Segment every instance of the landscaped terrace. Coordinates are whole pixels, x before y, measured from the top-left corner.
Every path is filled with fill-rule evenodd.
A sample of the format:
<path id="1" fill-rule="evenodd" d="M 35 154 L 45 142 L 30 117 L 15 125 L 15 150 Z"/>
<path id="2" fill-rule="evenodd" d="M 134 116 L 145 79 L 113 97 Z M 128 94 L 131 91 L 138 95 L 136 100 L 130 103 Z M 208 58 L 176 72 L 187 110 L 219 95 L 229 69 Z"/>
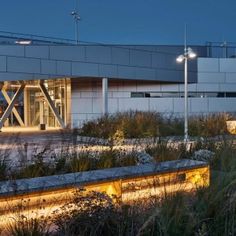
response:
<path id="1" fill-rule="evenodd" d="M 5 142 L 5 146 L 1 150 L 1 180 L 9 182 L 1 182 L 5 192 L 2 196 L 2 212 L 11 213 L 11 222 L 2 228 L 4 233 L 10 235 L 24 235 L 33 231 L 41 235 L 107 235 L 111 234 L 118 235 L 232 235 L 236 232 L 234 228 L 235 206 L 235 196 L 234 173 L 236 169 L 234 136 L 230 135 L 227 130 L 227 121 L 232 118 L 225 114 L 218 114 L 190 118 L 190 126 L 191 143 L 187 146 L 182 142 L 183 130 L 183 122 L 182 118 L 162 117 L 158 113 L 143 112 L 127 112 L 89 122 L 77 130 L 62 132 L 54 142 L 52 137 L 46 144 L 27 141 L 21 142 L 19 135 L 8 137 L 17 143 L 17 150 L 7 148 L 9 142 Z M 31 179 L 25 181 L 17 179 L 45 176 L 60 176 L 60 180 L 64 182 L 69 172 L 78 177 L 67 189 L 70 196 L 66 201 L 58 201 L 58 208 L 52 208 L 50 215 L 44 214 L 42 218 L 40 214 L 50 202 L 43 194 L 43 187 L 34 193 L 30 192 L 30 185 L 25 184 Z M 187 191 L 183 186 L 167 192 L 169 184 L 185 183 L 186 175 L 178 168 L 165 170 L 166 177 L 161 176 L 158 168 L 154 168 L 149 177 L 144 173 L 147 166 L 153 165 L 158 167 L 166 165 L 162 162 L 174 160 L 192 162 L 188 159 L 194 161 L 204 161 L 203 168 L 206 168 L 202 176 L 198 174 L 194 176 L 191 188 Z M 132 177 L 125 184 L 123 176 L 110 180 L 117 191 L 105 191 L 110 188 L 98 188 L 99 183 L 91 184 L 92 188 L 88 188 L 89 184 L 81 183 L 81 171 L 95 177 L 96 170 L 105 173 L 110 168 L 125 168 L 128 174 L 130 168 L 137 168 L 143 173 Z M 53 201 L 57 200 L 56 196 L 61 193 L 61 188 L 47 191 L 54 196 Z M 132 193 L 133 199 L 129 199 L 124 197 L 127 192 Z M 161 193 L 152 188 L 160 186 L 163 182 Z M 109 177 L 104 174 L 103 184 L 109 181 Z M 24 188 L 23 192 L 16 186 L 20 182 Z M 10 201 L 17 197 L 19 201 L 16 205 Z M 51 187 L 56 186 L 53 179 L 49 182 Z M 208 164 L 211 172 L 209 184 Z M 36 201 L 31 199 L 32 195 L 38 197 Z M 139 193 L 145 188 L 145 196 Z M 5 184 L 10 182 L 8 190 Z M 112 177 L 112 169 L 109 172 Z M 150 194 L 154 192 L 159 194 Z"/>

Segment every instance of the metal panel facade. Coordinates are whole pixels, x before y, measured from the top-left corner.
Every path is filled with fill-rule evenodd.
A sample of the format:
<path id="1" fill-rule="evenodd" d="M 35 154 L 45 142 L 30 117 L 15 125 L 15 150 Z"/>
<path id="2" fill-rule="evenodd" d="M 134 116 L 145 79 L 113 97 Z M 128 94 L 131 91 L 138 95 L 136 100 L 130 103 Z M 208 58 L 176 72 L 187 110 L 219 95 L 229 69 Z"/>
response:
<path id="1" fill-rule="evenodd" d="M 177 65 L 175 59 L 178 54 L 183 52 L 183 47 L 179 46 L 174 47 L 162 46 L 140 46 L 106 45 L 62 45 L 52 45 L 36 46 L 32 45 L 24 46 L 17 45 L 11 46 L 8 45 L 0 47 L 0 72 L 5 72 L 9 75 L 3 76 L 0 75 L 0 81 L 11 80 L 22 80 L 22 73 L 28 74 L 25 79 L 35 79 L 42 76 L 47 78 L 68 77 L 95 77 L 99 78 L 104 77 L 120 79 L 125 79 L 151 81 L 158 81 L 179 82 L 183 82 L 183 65 Z M 197 82 L 197 63 L 195 59 L 194 62 L 189 63 L 189 82 Z M 204 53 L 203 47 L 198 47 L 202 56 Z"/>

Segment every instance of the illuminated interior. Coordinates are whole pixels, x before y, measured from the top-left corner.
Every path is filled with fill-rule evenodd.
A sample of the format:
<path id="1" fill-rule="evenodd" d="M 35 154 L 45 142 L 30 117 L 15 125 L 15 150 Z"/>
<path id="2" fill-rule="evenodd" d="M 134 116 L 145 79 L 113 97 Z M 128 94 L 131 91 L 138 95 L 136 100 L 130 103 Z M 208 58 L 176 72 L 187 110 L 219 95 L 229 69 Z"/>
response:
<path id="1" fill-rule="evenodd" d="M 4 127 L 20 126 L 27 127 L 36 127 L 43 123 L 47 127 L 61 127 L 61 125 L 58 121 L 57 117 L 53 111 L 47 98 L 40 88 L 39 84 L 42 83 L 44 86 L 48 95 L 52 102 L 59 116 L 66 125 L 70 123 L 70 80 L 71 79 L 64 78 L 60 79 L 46 80 L 40 81 L 36 80 L 32 81 L 25 81 L 25 85 L 24 89 L 22 93 L 14 104 L 14 107 L 10 114 L 4 123 Z M 13 97 L 16 94 L 17 90 L 20 86 L 19 82 L 10 81 L 12 82 L 5 82 L 2 86 L 0 100 L 0 118 L 2 117 Z M 6 97 L 7 95 L 10 101 L 7 101 Z M 16 109 L 18 114 L 13 110 Z"/>

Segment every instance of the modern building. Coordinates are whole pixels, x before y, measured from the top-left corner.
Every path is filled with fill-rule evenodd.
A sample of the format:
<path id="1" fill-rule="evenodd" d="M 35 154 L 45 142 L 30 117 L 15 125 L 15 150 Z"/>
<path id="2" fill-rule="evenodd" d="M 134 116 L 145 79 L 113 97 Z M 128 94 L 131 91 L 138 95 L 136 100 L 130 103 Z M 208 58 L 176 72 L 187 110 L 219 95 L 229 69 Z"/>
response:
<path id="1" fill-rule="evenodd" d="M 44 123 L 48 127 L 78 127 L 85 121 L 99 117 L 104 114 L 110 114 L 130 110 L 155 111 L 166 114 L 184 115 L 184 81 L 183 64 L 176 63 L 176 57 L 184 52 L 183 46 L 145 45 L 114 45 L 84 44 L 74 45 L 70 42 L 65 40 L 60 41 L 46 38 L 20 37 L 13 35 L 4 35 L 0 40 L 0 79 L 1 83 L 0 116 L 0 129 L 4 126 L 37 126 Z M 189 61 L 188 71 L 189 105 L 189 113 L 194 114 L 216 112 L 236 112 L 236 51 L 234 47 L 208 44 L 204 46 L 190 46 L 198 55 L 197 59 Z"/>

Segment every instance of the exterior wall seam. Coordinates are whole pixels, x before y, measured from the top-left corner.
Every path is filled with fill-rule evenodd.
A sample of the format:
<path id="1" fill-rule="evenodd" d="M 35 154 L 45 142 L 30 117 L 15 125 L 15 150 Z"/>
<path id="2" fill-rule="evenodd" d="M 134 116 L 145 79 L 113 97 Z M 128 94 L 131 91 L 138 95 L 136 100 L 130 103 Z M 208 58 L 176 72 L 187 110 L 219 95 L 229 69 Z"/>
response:
<path id="1" fill-rule="evenodd" d="M 6 72 L 8 72 L 8 56 L 4 56 L 6 57 Z"/>
<path id="2" fill-rule="evenodd" d="M 43 74 L 42 71 L 42 63 L 41 58 L 39 64 L 40 62 L 40 73 Z"/>
<path id="3" fill-rule="evenodd" d="M 48 49 L 48 59 L 51 60 L 51 48 L 48 46 L 47 45 Z"/>
<path id="4" fill-rule="evenodd" d="M 26 56 L 26 46 L 24 46 L 23 55 L 25 58 Z"/>
<path id="5" fill-rule="evenodd" d="M 218 57 L 218 72 L 217 70 L 218 73 L 221 72 L 220 69 L 220 59 Z"/>
<path id="6" fill-rule="evenodd" d="M 130 66 L 131 62 L 131 53 L 129 48 L 129 55 L 128 53 L 129 57 L 128 63 L 129 61 L 128 65 Z"/>
<path id="7" fill-rule="evenodd" d="M 207 98 L 207 111 L 209 112 L 210 111 L 209 106 L 209 98 Z"/>
<path id="8" fill-rule="evenodd" d="M 58 74 L 58 61 L 56 59 L 55 64 L 56 73 Z"/>
<path id="9" fill-rule="evenodd" d="M 85 45 L 84 52 L 84 56 L 86 63 L 88 59 L 87 54 L 87 47 Z"/>

